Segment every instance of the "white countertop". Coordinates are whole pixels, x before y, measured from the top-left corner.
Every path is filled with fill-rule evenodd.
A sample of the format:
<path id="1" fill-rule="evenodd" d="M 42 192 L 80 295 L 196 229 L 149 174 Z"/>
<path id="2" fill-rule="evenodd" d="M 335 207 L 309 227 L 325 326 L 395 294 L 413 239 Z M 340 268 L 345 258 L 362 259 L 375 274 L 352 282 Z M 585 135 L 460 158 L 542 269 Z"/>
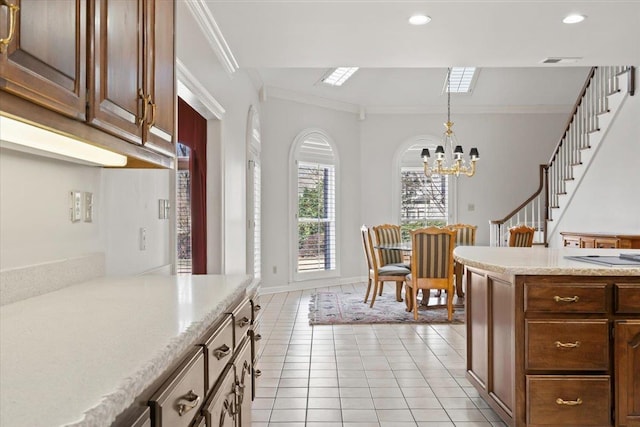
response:
<path id="1" fill-rule="evenodd" d="M 135 398 L 175 361 L 176 357 L 194 343 L 236 298 L 244 295 L 251 281 L 250 276 L 158 276 L 148 275 L 135 277 L 98 279 L 0 307 L 0 423 L 3 427 L 26 426 L 30 427 L 68 425 L 81 426 L 108 426 L 120 412 L 128 408 Z"/>
<path id="2" fill-rule="evenodd" d="M 503 247 L 460 246 L 454 249 L 454 258 L 459 262 L 465 265 L 499 273 L 511 275 L 574 275 L 597 276 L 640 276 L 640 267 L 612 267 L 584 262 L 565 258 L 567 256 L 579 256 L 592 255 L 617 256 L 621 253 L 635 253 L 640 254 L 640 249 L 596 249 L 532 247 L 528 248 Z"/>

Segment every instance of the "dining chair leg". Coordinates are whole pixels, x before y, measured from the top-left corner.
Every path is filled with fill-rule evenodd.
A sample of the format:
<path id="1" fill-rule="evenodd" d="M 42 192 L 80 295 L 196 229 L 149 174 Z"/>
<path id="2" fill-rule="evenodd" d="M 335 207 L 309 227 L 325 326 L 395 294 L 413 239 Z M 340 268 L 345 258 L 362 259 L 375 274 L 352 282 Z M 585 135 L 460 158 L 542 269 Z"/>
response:
<path id="1" fill-rule="evenodd" d="M 396 283 L 396 298 L 397 302 L 402 302 L 402 294 L 401 296 L 403 284 L 404 282 L 399 281 L 397 282 Z"/>
<path id="2" fill-rule="evenodd" d="M 411 294 L 412 300 L 414 320 L 416 320 L 417 322 L 418 316 L 418 311 L 417 294 L 418 290 L 414 287 L 412 287 L 412 296 Z"/>
<path id="3" fill-rule="evenodd" d="M 380 282 L 379 291 L 378 291 L 379 293 L 377 294 L 381 296 L 383 291 L 384 282 Z"/>
<path id="4" fill-rule="evenodd" d="M 450 289 L 447 293 L 447 303 L 448 317 L 448 321 L 451 322 L 452 321 L 453 311 L 453 289 Z"/>
<path id="5" fill-rule="evenodd" d="M 381 291 L 383 282 L 376 281 L 372 296 L 372 300 L 370 306 L 372 308 L 375 302 L 376 297 L 378 294 L 379 287 Z"/>
<path id="6" fill-rule="evenodd" d="M 373 279 L 369 278 L 366 292 L 365 296 L 364 303 L 367 303 L 368 298 L 371 290 L 372 284 L 372 280 Z"/>
<path id="7" fill-rule="evenodd" d="M 463 264 L 455 262 L 454 267 L 455 283 L 456 289 L 456 293 L 459 298 L 465 297 L 462 288 Z"/>
<path id="8" fill-rule="evenodd" d="M 405 284 L 405 297 L 406 311 L 408 312 L 412 312 L 412 308 L 411 287 L 407 284 Z"/>

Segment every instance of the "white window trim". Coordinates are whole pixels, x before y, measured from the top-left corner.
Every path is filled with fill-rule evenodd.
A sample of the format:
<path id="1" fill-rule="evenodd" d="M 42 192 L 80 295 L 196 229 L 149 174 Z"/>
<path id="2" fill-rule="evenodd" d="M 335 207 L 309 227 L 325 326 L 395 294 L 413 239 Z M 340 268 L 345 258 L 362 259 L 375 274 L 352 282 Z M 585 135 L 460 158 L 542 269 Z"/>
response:
<path id="1" fill-rule="evenodd" d="M 412 146 L 416 144 L 422 144 L 426 147 L 441 145 L 441 137 L 430 135 L 417 135 L 406 140 L 400 145 L 394 154 L 391 169 L 391 181 L 392 187 L 391 198 L 391 202 L 394 207 L 392 211 L 392 222 L 399 225 L 401 221 L 401 190 L 402 186 L 401 177 L 401 160 L 404 153 Z M 458 213 L 457 193 L 458 181 L 455 177 L 451 177 L 448 185 L 449 211 L 447 220 L 449 224 L 457 223 Z"/>
<path id="2" fill-rule="evenodd" d="M 291 146 L 289 156 L 289 225 L 289 257 L 290 261 L 289 276 L 289 282 L 296 282 L 326 278 L 340 277 L 340 258 L 341 222 L 340 197 L 340 169 L 338 152 L 334 141 L 327 133 L 320 129 L 310 128 L 299 133 L 294 140 Z M 298 188 L 298 181 L 296 159 L 301 143 L 307 139 L 310 135 L 317 135 L 322 138 L 330 145 L 334 155 L 335 181 L 335 231 L 336 235 L 335 250 L 335 257 L 336 261 L 335 270 L 298 273 L 296 268 L 298 251 L 297 250 L 298 235 L 297 228 L 298 222 L 297 218 Z"/>
<path id="3" fill-rule="evenodd" d="M 261 131 L 259 114 L 256 108 L 252 105 L 249 110 L 247 121 L 247 133 L 246 137 L 247 145 L 247 157 L 246 204 L 247 208 L 246 217 L 247 222 L 246 251 L 246 265 L 247 273 L 253 275 L 255 279 L 262 279 L 262 259 L 261 246 L 262 238 L 260 238 L 257 247 L 253 234 L 256 226 L 255 219 L 256 209 L 259 216 L 261 217 L 262 211 L 260 204 L 256 205 L 256 201 L 254 195 L 256 189 L 253 182 L 256 165 L 259 171 L 261 168 Z M 259 270 L 256 275 L 255 267 L 256 253 L 260 261 Z M 261 218 L 259 226 L 261 231 L 262 223 Z M 256 190 L 261 193 L 261 187 Z M 261 203 L 262 196 L 257 202 Z M 253 207 L 253 212 L 248 210 Z"/>

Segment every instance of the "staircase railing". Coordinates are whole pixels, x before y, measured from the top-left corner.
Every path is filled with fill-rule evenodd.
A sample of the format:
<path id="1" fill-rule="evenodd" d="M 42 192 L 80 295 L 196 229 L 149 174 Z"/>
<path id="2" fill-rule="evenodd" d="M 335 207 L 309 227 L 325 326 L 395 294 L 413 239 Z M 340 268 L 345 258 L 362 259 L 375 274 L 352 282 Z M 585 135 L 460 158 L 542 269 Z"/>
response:
<path id="1" fill-rule="evenodd" d="M 567 182 L 574 180 L 574 167 L 581 164 L 581 151 L 591 148 L 589 135 L 599 131 L 598 116 L 609 111 L 608 96 L 620 91 L 618 77 L 628 72 L 628 90 L 630 95 L 634 95 L 635 68 L 626 66 L 613 66 L 609 67 L 592 67 L 572 111 L 563 134 L 555 148 L 547 165 L 540 165 L 540 181 L 538 189 L 520 205 L 502 219 L 490 221 L 490 246 L 506 246 L 508 239 L 508 231 L 511 227 L 524 224 L 535 228 L 534 245 L 548 245 L 548 221 L 553 220 L 553 209 L 559 207 L 560 196 L 567 193 Z"/>

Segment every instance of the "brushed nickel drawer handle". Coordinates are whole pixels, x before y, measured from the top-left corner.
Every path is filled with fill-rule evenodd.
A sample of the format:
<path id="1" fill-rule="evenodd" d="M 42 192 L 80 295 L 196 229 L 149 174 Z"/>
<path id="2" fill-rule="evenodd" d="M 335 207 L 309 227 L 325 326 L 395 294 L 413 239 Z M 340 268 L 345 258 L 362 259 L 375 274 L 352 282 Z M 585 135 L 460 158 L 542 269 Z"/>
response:
<path id="1" fill-rule="evenodd" d="M 255 334 L 254 336 L 254 340 L 256 341 L 260 341 L 262 339 L 262 335 L 260 334 Z"/>
<path id="2" fill-rule="evenodd" d="M 201 399 L 192 389 L 188 393 L 178 399 L 178 404 L 177 402 L 179 417 L 186 413 L 195 408 L 199 405 Z"/>
<path id="3" fill-rule="evenodd" d="M 246 327 L 250 322 L 250 318 L 249 320 L 246 316 L 238 320 L 237 324 L 241 327 Z"/>
<path id="4" fill-rule="evenodd" d="M 579 300 L 579 296 L 567 297 L 554 296 L 554 298 L 553 298 L 555 302 L 578 302 Z"/>
<path id="5" fill-rule="evenodd" d="M 556 400 L 556 404 L 560 405 L 573 406 L 581 405 L 583 402 L 581 398 L 577 398 L 577 400 L 573 401 L 567 401 L 560 398 L 557 398 Z"/>
<path id="6" fill-rule="evenodd" d="M 223 344 L 223 345 L 213 350 L 213 355 L 219 360 L 229 355 L 230 355 L 231 351 L 230 347 L 225 344 Z"/>
<path id="7" fill-rule="evenodd" d="M 576 341 L 575 343 L 563 343 L 559 341 L 557 341 L 556 340 L 555 345 L 557 348 L 576 348 L 580 347 L 581 343 L 580 341 Z"/>

